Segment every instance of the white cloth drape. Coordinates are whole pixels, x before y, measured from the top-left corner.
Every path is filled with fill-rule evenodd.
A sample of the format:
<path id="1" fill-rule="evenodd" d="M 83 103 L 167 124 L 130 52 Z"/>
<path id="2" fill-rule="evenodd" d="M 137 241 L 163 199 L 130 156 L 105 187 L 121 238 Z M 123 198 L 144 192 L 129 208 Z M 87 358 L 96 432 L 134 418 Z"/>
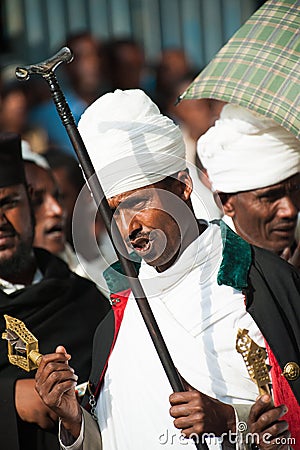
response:
<path id="1" fill-rule="evenodd" d="M 250 379 L 241 356 L 235 349 L 235 341 L 238 328 L 250 329 L 250 335 L 258 344 L 263 345 L 261 333 L 245 309 L 243 295 L 229 286 L 218 286 L 216 279 L 222 255 L 222 246 L 219 226 L 211 225 L 199 238 L 190 245 L 175 264 L 165 272 L 159 274 L 150 266 L 142 264 L 140 276 L 154 314 L 176 367 L 187 382 L 195 388 L 215 398 L 228 403 L 248 403 L 254 401 L 257 396 L 257 388 Z M 168 398 L 172 391 L 134 299 L 130 296 L 117 341 L 109 361 L 104 383 L 97 405 L 97 412 L 104 450 L 155 450 L 180 448 L 180 443 L 187 448 L 195 449 L 194 444 L 182 439 L 179 431 L 173 425 L 173 420 L 169 414 L 170 405 Z"/>

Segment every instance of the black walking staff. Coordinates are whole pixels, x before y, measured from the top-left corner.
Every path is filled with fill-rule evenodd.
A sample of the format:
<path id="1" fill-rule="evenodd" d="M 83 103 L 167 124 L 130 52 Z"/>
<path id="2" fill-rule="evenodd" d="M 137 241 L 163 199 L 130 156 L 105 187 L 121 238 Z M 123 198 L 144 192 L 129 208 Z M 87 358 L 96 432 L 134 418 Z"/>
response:
<path id="1" fill-rule="evenodd" d="M 86 180 L 88 184 L 101 215 L 119 260 L 128 279 L 132 291 L 147 328 L 162 364 L 174 392 L 180 392 L 185 390 L 181 379 L 175 367 L 160 331 L 148 302 L 144 291 L 138 277 L 134 264 L 129 258 L 128 252 L 122 237 L 116 224 L 108 203 L 85 146 L 75 122 L 71 111 L 63 93 L 59 85 L 54 71 L 61 63 L 65 62 L 69 63 L 74 59 L 71 51 L 68 47 L 64 47 L 52 57 L 42 62 L 24 67 L 18 67 L 16 70 L 16 75 L 19 80 L 27 80 L 31 74 L 39 74 L 47 81 L 57 110 L 62 122 L 65 127 L 77 156 Z M 204 450 L 208 449 L 206 444 L 194 443 L 199 450 Z M 112 225 L 115 231 L 113 240 L 111 232 Z"/>

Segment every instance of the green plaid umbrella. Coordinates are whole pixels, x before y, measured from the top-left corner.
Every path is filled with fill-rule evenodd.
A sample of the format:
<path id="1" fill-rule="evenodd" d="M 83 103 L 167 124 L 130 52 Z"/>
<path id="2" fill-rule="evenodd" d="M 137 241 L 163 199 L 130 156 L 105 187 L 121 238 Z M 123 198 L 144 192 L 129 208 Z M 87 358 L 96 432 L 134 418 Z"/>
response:
<path id="1" fill-rule="evenodd" d="M 212 98 L 241 105 L 273 119 L 300 139 L 299 131 L 300 127 L 299 117 L 300 75 L 300 0 L 270 0 L 265 3 L 235 34 L 198 76 L 181 97 L 186 99 L 199 98 Z"/>

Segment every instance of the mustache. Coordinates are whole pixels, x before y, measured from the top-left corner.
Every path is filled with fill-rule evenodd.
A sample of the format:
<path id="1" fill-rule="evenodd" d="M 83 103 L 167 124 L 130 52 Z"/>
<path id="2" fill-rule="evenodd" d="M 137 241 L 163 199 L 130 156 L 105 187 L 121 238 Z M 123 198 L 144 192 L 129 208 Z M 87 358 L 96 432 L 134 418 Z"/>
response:
<path id="1" fill-rule="evenodd" d="M 133 242 L 138 239 L 150 239 L 150 232 L 144 232 L 136 230 L 131 233 L 126 240 L 129 244 Z"/>
<path id="2" fill-rule="evenodd" d="M 7 233 L 11 234 L 16 235 L 16 231 L 13 226 L 9 223 L 5 223 L 0 225 L 0 233 Z"/>
<path id="3" fill-rule="evenodd" d="M 294 217 L 296 218 L 289 218 L 283 219 L 275 223 L 274 226 L 275 227 L 283 228 L 296 226 L 297 222 L 297 216 Z"/>

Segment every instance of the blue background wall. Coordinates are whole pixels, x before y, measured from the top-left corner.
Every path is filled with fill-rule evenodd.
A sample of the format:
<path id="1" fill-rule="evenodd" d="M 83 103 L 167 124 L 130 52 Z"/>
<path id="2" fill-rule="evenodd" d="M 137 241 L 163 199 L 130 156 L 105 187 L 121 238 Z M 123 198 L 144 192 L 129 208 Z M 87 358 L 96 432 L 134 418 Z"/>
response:
<path id="1" fill-rule="evenodd" d="M 197 68 L 202 68 L 255 10 L 263 2 L 255 0 L 4 0 L 0 0 L 1 40 L 1 49 L 0 62 L 1 66 L 18 61 L 30 63 L 44 59 L 60 48 L 68 33 L 89 30 L 96 36 L 103 40 L 113 37 L 133 37 L 144 47 L 147 63 L 154 63 L 161 49 L 171 46 L 181 47 L 186 51 L 192 64 Z"/>

